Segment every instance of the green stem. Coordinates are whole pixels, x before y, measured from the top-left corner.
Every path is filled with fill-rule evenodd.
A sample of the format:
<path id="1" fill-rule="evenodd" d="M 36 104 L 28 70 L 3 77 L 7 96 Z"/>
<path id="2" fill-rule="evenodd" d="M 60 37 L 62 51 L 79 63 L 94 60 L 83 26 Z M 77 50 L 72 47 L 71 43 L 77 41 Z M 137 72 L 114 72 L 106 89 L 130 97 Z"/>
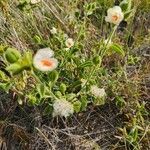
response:
<path id="1" fill-rule="evenodd" d="M 39 78 L 34 72 L 32 68 L 31 71 L 31 73 L 36 80 L 41 84 L 42 84 L 42 82 Z"/>
<path id="2" fill-rule="evenodd" d="M 112 32 L 108 38 L 107 43 L 105 44 L 101 54 L 101 58 L 103 58 L 105 56 L 107 49 L 107 47 L 110 41 L 111 41 L 114 34 L 118 26 L 116 25 L 113 29 L 113 31 Z M 99 53 L 97 54 L 100 54 L 100 50 Z"/>
<path id="3" fill-rule="evenodd" d="M 96 65 L 95 65 L 93 69 L 91 71 L 88 77 L 86 82 L 79 92 L 77 93 L 75 97 L 71 98 L 73 99 L 79 96 L 82 90 L 85 88 L 89 81 L 91 79 L 95 72 L 98 66 L 99 68 L 101 65 L 102 64 L 98 64 Z M 101 55 L 101 57 L 102 59 L 105 55 L 107 50 L 107 47 L 113 36 L 118 26 L 115 26 L 112 32 L 109 37 L 107 42 L 104 47 L 102 52 L 103 52 Z M 99 49 L 98 55 L 100 55 L 100 51 Z"/>
<path id="4" fill-rule="evenodd" d="M 34 72 L 32 68 L 31 72 L 32 74 L 35 78 L 40 84 L 44 84 L 43 83 L 39 78 Z M 52 97 L 57 100 L 58 99 L 51 90 L 52 89 L 48 89 L 46 86 L 46 90 L 49 91 L 49 92 L 51 96 L 49 97 L 53 96 Z"/>

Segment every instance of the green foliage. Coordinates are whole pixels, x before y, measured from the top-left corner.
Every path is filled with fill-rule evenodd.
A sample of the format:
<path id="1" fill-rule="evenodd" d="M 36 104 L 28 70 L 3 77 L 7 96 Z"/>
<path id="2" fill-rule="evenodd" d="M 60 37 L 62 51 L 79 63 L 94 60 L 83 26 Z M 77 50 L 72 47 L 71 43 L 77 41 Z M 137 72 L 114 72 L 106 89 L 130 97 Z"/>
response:
<path id="1" fill-rule="evenodd" d="M 72 105 L 75 113 L 86 111 L 88 106 L 97 105 L 97 107 L 113 100 L 120 111 L 120 113 L 125 114 L 130 121 L 121 129 L 121 144 L 127 145 L 127 148 L 139 149 L 142 140 L 147 134 L 147 125 L 144 120 L 148 115 L 147 107 L 146 103 L 140 103 L 137 101 L 141 100 L 140 93 L 140 80 L 137 75 L 130 78 L 125 68 L 129 65 L 136 65 L 140 63 L 140 57 L 131 54 L 132 48 L 129 48 L 126 44 L 126 39 L 127 35 L 133 36 L 132 26 L 134 23 L 131 16 L 133 17 L 137 8 L 142 8 L 141 12 L 148 8 L 146 0 L 138 6 L 136 6 L 136 1 L 126 0 L 121 1 L 120 6 L 122 8 L 124 15 L 124 20 L 127 21 L 127 26 L 123 32 L 116 30 L 118 25 L 114 26 L 105 22 L 105 17 L 108 9 L 114 7 L 114 2 L 111 0 L 106 1 L 102 0 L 90 1 L 82 3 L 79 1 L 67 1 L 70 5 L 67 6 L 65 1 L 58 2 L 57 6 L 60 10 L 55 9 L 55 5 L 51 7 L 51 1 L 43 1 L 35 5 L 31 4 L 30 0 L 20 0 L 17 8 L 15 4 L 12 5 L 10 10 L 4 9 L 0 14 L 4 20 L 6 20 L 10 27 L 9 31 L 7 30 L 8 26 L 5 21 L 0 24 L 0 29 L 4 29 L 1 33 L 0 41 L 7 45 L 0 45 L 0 89 L 4 90 L 7 92 L 11 91 L 16 93 L 18 97 L 17 100 L 20 105 L 24 105 L 27 101 L 27 105 L 43 107 L 42 114 L 47 115 L 53 115 L 54 106 L 55 100 L 65 100 L 70 103 L 66 107 Z M 34 52 L 46 47 L 50 47 L 54 52 L 54 56 L 50 57 L 58 59 L 58 64 L 56 68 L 50 71 L 42 71 L 34 66 Z M 98 87 L 104 88 L 107 94 L 107 97 L 98 97 L 90 92 L 92 84 Z M 66 41 L 69 37 L 74 40 L 74 44 L 71 48 L 67 48 Z M 52 34 L 50 30 L 55 26 L 57 29 L 57 34 Z M 48 66 L 53 65 L 53 64 L 44 59 L 44 63 Z M 112 44 L 103 42 L 109 39 L 113 43 Z M 134 78 L 138 78 L 137 84 Z M 42 65 L 43 61 L 37 63 Z M 9 33 L 4 33 L 5 29 Z M 65 6 L 65 10 L 63 10 L 64 4 Z M 20 46 L 22 50 L 20 51 Z M 27 46 L 29 50 L 26 49 Z"/>
<path id="2" fill-rule="evenodd" d="M 123 108 L 123 105 L 124 107 L 126 103 L 125 100 L 121 97 L 118 96 L 114 99 L 116 100 L 116 104 L 119 108 Z"/>
<path id="3" fill-rule="evenodd" d="M 6 66 L 6 70 L 13 74 L 14 75 L 19 73 L 23 71 L 23 69 L 20 63 L 16 62 L 17 63 L 14 63 L 10 65 L 7 67 Z"/>
<path id="4" fill-rule="evenodd" d="M 8 92 L 12 85 L 10 84 L 12 83 L 0 83 L 0 89 L 4 90 L 4 91 Z"/>
<path id="5" fill-rule="evenodd" d="M 110 49 L 119 54 L 123 56 L 125 56 L 125 53 L 122 47 L 118 44 L 112 44 L 110 47 Z"/>
<path id="6" fill-rule="evenodd" d="M 96 5 L 98 4 L 95 2 L 91 3 L 87 3 L 85 6 L 85 12 L 88 17 L 90 15 L 94 13 L 92 12 L 98 7 Z"/>
<path id="7" fill-rule="evenodd" d="M 132 0 L 123 0 L 120 4 L 120 6 L 124 12 L 131 10 L 132 2 Z"/>
<path id="8" fill-rule="evenodd" d="M 105 98 L 95 98 L 94 100 L 94 104 L 98 106 L 106 104 L 105 103 Z"/>
<path id="9" fill-rule="evenodd" d="M 44 98 L 46 92 L 46 88 L 45 90 L 46 86 L 45 85 L 41 83 L 42 84 L 39 84 L 36 86 L 37 90 L 38 94 L 39 92 L 40 98 Z"/>
<path id="10" fill-rule="evenodd" d="M 73 103 L 74 109 L 76 113 L 80 112 L 81 106 L 81 102 L 79 101 L 77 101 Z"/>
<path id="11" fill-rule="evenodd" d="M 87 98 L 84 96 L 82 96 L 81 99 L 81 111 L 85 111 L 87 107 L 88 103 Z"/>
<path id="12" fill-rule="evenodd" d="M 60 89 L 61 93 L 65 93 L 67 89 L 66 85 L 63 83 L 60 84 Z"/>
<path id="13" fill-rule="evenodd" d="M 32 53 L 28 51 L 23 53 L 25 54 L 21 57 L 20 53 L 16 50 L 8 49 L 10 51 L 6 51 L 5 57 L 8 59 L 6 60 L 12 63 L 6 67 L 6 70 L 13 74 L 14 75 L 15 75 L 23 71 L 23 70 L 31 68 L 32 64 Z"/>
<path id="14" fill-rule="evenodd" d="M 59 73 L 55 70 L 49 73 L 49 78 L 52 83 L 54 83 L 58 80 L 59 76 Z"/>
<path id="15" fill-rule="evenodd" d="M 96 65 L 101 64 L 101 57 L 99 56 L 95 56 L 93 59 L 93 63 Z"/>
<path id="16" fill-rule="evenodd" d="M 79 68 L 81 68 L 92 67 L 93 66 L 93 62 L 89 60 L 86 61 L 80 65 L 79 64 Z"/>
<path id="17" fill-rule="evenodd" d="M 8 48 L 4 54 L 6 59 L 9 63 L 14 63 L 18 61 L 18 60 L 21 56 L 20 52 L 17 50 L 13 48 Z"/>
<path id="18" fill-rule="evenodd" d="M 20 60 L 18 61 L 21 65 L 23 69 L 30 69 L 32 65 L 32 52 L 28 51 L 27 51 L 25 52 L 24 53 L 24 54 Z"/>
<path id="19" fill-rule="evenodd" d="M 7 47 L 8 46 L 0 45 L 0 55 L 2 55 L 6 49 Z"/>

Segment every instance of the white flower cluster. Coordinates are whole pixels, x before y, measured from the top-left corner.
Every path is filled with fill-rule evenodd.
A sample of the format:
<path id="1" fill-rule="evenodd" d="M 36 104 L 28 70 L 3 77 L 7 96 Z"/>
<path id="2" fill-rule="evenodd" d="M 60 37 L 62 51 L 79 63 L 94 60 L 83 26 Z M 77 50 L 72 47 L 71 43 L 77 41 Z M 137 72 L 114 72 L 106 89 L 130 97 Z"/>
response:
<path id="1" fill-rule="evenodd" d="M 33 64 L 35 68 L 41 71 L 51 71 L 55 69 L 58 65 L 58 63 L 57 59 L 53 58 L 54 52 L 49 48 L 46 48 L 38 50 L 33 59 Z"/>
<path id="2" fill-rule="evenodd" d="M 96 97 L 102 98 L 102 97 L 106 96 L 106 93 L 104 88 L 99 88 L 95 85 L 94 85 L 92 86 L 91 87 L 91 93 Z"/>
<path id="3" fill-rule="evenodd" d="M 53 115 L 54 117 L 59 115 L 60 116 L 68 117 L 70 115 L 74 113 L 74 109 L 72 104 L 64 99 L 60 99 L 62 100 L 55 100 L 54 104 L 53 105 Z"/>

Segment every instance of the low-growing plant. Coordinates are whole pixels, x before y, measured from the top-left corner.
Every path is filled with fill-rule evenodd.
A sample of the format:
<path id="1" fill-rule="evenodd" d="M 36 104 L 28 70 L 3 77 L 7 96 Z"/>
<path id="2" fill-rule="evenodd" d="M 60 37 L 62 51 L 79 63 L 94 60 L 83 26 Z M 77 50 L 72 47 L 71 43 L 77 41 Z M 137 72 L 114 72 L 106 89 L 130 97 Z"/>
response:
<path id="1" fill-rule="evenodd" d="M 22 52 L 12 47 L 5 45 L 1 45 L 0 50 L 1 65 L 0 78 L 0 88 L 8 92 L 11 91 L 17 95 L 18 104 L 22 104 L 26 103 L 30 105 L 42 105 L 46 106 L 42 113 L 51 114 L 54 116 L 58 115 L 67 117 L 71 114 L 85 110 L 88 104 L 101 105 L 105 104 L 108 95 L 107 92 L 108 85 L 104 84 L 100 82 L 104 76 L 101 74 L 105 69 L 103 65 L 103 62 L 106 57 L 113 54 L 120 55 L 123 59 L 125 56 L 125 52 L 123 46 L 118 43 L 113 42 L 116 31 L 122 19 L 127 20 L 132 13 L 131 0 L 121 2 L 120 6 L 115 6 L 107 10 L 107 15 L 104 20 L 112 25 L 112 30 L 107 39 L 104 38 L 95 42 L 97 47 L 87 52 L 84 51 L 84 42 L 86 34 L 86 24 L 88 21 L 88 17 L 94 13 L 98 6 L 96 2 L 92 3 L 86 3 L 84 6 L 84 14 L 82 22 L 74 22 L 75 25 L 80 24 L 79 31 L 76 38 L 70 37 L 60 30 L 59 31 L 54 27 L 50 30 L 53 36 L 50 42 L 46 43 L 46 47 L 40 49 L 35 52 L 26 49 Z M 28 11 L 37 4 L 40 4 L 40 1 L 30 1 L 24 0 L 19 3 L 18 7 L 24 11 Z M 44 45 L 43 40 L 41 36 L 35 35 L 34 38 L 35 43 Z M 122 98 L 116 95 L 117 105 L 123 106 L 125 102 Z M 57 46 L 53 45 L 57 42 Z"/>

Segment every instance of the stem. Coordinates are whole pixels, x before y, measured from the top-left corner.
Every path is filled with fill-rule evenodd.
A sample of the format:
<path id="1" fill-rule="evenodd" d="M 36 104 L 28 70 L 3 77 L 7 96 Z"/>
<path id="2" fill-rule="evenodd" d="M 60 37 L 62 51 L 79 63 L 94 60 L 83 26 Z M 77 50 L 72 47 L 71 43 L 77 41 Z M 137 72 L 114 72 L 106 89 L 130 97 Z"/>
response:
<path id="1" fill-rule="evenodd" d="M 34 76 L 36 80 L 41 84 L 42 84 L 42 82 L 39 78 L 34 72 L 32 68 L 31 70 L 31 74 L 33 75 L 33 78 Z"/>
<path id="2" fill-rule="evenodd" d="M 118 26 L 116 26 L 118 25 L 114 26 L 113 30 L 109 37 L 108 38 L 107 42 L 104 47 L 102 51 L 101 56 L 103 58 L 106 52 L 107 48 L 107 47 L 113 36 Z M 100 54 L 100 50 L 99 53 L 97 54 Z"/>
<path id="3" fill-rule="evenodd" d="M 79 92 L 77 93 L 75 97 L 71 98 L 73 99 L 79 96 L 81 92 L 88 83 L 90 79 L 90 77 L 91 79 L 94 74 L 98 66 L 99 66 L 100 68 L 101 64 L 96 64 L 98 65 L 95 65 L 93 69 L 91 71 L 88 77 L 86 82 Z M 109 37 L 107 42 L 104 47 L 102 52 L 104 52 L 101 54 L 101 58 L 103 58 L 104 57 L 107 50 L 107 47 L 113 36 L 118 26 L 116 25 L 113 30 Z M 98 55 L 100 55 L 100 51 L 99 49 Z"/>
<path id="4" fill-rule="evenodd" d="M 38 76 L 34 73 L 33 68 L 31 71 L 32 74 L 35 78 L 40 84 L 44 84 L 43 83 Z M 49 90 L 49 92 L 51 96 L 50 97 L 52 96 L 54 99 L 58 100 L 58 99 L 51 90 L 52 89 L 48 89 L 47 86 L 45 87 L 48 92 Z"/>

